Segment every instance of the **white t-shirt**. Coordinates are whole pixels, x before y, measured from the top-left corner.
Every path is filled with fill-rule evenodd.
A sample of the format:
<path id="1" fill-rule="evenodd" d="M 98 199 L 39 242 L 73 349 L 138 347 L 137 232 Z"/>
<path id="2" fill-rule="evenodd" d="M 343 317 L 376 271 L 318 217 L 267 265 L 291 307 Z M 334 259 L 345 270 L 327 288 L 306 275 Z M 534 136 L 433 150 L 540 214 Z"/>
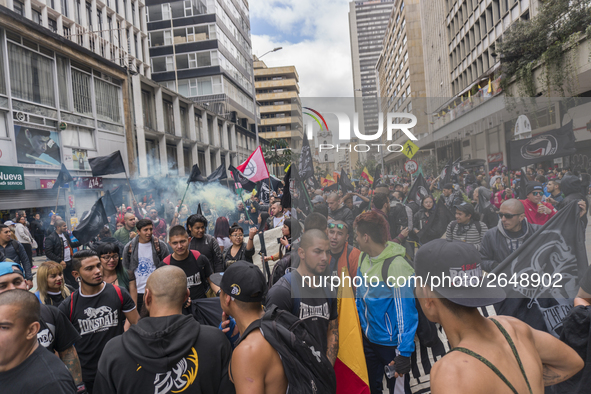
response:
<path id="1" fill-rule="evenodd" d="M 218 244 L 220 247 L 224 247 L 224 250 L 226 250 L 230 247 L 232 246 L 232 242 L 230 241 L 229 237 L 223 237 L 225 238 L 216 237 Z"/>
<path id="2" fill-rule="evenodd" d="M 150 274 L 155 271 L 156 267 L 153 261 L 152 248 L 152 241 L 147 243 L 138 243 L 138 266 L 134 271 L 136 279 L 137 293 L 142 295 L 145 291 L 145 288 L 147 280 Z"/>
<path id="3" fill-rule="evenodd" d="M 71 260 L 71 250 L 68 243 L 66 238 L 64 234 L 63 233 L 59 235 L 62 240 L 63 244 L 64 254 L 64 261 L 66 262 Z"/>
<path id="4" fill-rule="evenodd" d="M 286 218 L 284 214 L 281 218 L 273 217 L 273 228 L 282 227 L 285 219 Z"/>

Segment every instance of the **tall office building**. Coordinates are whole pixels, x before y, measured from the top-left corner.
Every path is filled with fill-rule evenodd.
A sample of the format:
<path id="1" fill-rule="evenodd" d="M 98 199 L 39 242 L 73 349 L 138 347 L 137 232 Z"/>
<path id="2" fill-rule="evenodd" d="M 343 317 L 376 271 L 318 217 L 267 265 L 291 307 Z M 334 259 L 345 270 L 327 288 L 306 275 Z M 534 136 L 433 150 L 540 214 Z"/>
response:
<path id="1" fill-rule="evenodd" d="M 351 49 L 355 103 L 356 111 L 359 115 L 359 128 L 365 134 L 375 134 L 378 128 L 379 91 L 376 85 L 376 64 L 383 47 L 383 41 L 394 2 L 390 0 L 374 0 L 372 1 L 354 1 L 350 3 L 349 20 Z"/>
<path id="2" fill-rule="evenodd" d="M 147 3 L 147 11 L 150 52 L 152 68 L 152 79 L 204 106 L 221 116 L 247 129 L 254 126 L 253 75 L 248 4 L 246 0 L 198 0 L 172 1 L 152 0 Z"/>

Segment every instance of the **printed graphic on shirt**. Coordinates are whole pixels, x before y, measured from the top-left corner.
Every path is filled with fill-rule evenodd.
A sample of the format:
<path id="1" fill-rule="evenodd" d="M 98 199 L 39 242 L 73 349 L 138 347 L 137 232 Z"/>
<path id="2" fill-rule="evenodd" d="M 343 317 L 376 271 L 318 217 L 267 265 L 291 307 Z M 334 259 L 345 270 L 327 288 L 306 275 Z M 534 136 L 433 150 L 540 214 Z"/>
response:
<path id="1" fill-rule="evenodd" d="M 201 283 L 202 283 L 200 274 L 199 272 L 195 274 L 187 277 L 187 288 L 191 288 L 193 286 L 201 285 Z"/>
<path id="2" fill-rule="evenodd" d="M 137 268 L 136 272 L 136 276 L 149 276 L 155 269 L 155 267 L 151 259 L 144 257 L 139 257 L 138 267 Z"/>
<path id="3" fill-rule="evenodd" d="M 38 341 L 40 345 L 46 348 L 50 346 L 52 343 L 54 339 L 53 333 L 47 328 L 44 329 L 39 331 L 37 334 Z"/>
<path id="4" fill-rule="evenodd" d="M 176 393 L 180 393 L 184 391 L 194 383 L 198 370 L 198 356 L 194 347 L 193 347 L 189 356 L 180 360 L 172 370 L 165 373 L 160 373 L 155 375 L 154 386 L 154 394 Z M 141 368 L 141 365 L 138 369 L 138 372 Z"/>
<path id="5" fill-rule="evenodd" d="M 324 304 L 316 306 L 308 305 L 300 301 L 300 314 L 299 318 L 302 320 L 310 318 L 315 318 L 319 317 L 330 321 L 330 312 L 328 303 L 326 301 Z"/>
<path id="6" fill-rule="evenodd" d="M 84 335 L 107 330 L 110 327 L 117 327 L 119 322 L 119 311 L 114 311 L 108 306 L 102 306 L 98 308 L 89 307 L 84 310 L 84 314 L 89 317 L 86 319 L 78 319 L 80 330 L 80 335 Z"/>

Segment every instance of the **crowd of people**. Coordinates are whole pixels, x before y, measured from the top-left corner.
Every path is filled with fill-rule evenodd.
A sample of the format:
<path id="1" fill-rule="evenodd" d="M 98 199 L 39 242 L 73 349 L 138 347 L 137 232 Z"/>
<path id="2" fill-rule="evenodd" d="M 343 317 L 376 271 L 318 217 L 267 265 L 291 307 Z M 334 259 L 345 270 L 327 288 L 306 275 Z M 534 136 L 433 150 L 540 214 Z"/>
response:
<path id="1" fill-rule="evenodd" d="M 265 202 L 257 195 L 236 203 L 236 209 L 223 215 L 204 200 L 197 209 L 166 198 L 158 204 L 150 199 L 120 207 L 93 241 L 84 244 L 74 239 L 62 217 L 52 213 L 45 224 L 38 214 L 29 222 L 23 210 L 0 226 L 0 385 L 2 392 L 95 393 L 285 393 L 305 386 L 307 373 L 315 376 L 306 392 L 318 392 L 318 385 L 343 394 L 351 391 L 334 371 L 340 352 L 340 294 L 334 285 L 336 278 L 349 278 L 354 295 L 369 392 L 382 394 L 384 381 L 389 392 L 519 392 L 542 393 L 546 387 L 581 377 L 586 359 L 563 341 L 512 316 L 483 315 L 482 308 L 504 301 L 503 289 L 487 287 L 487 275 L 572 201 L 577 201 L 580 216 L 586 225 L 590 181 L 587 172 L 539 168 L 513 174 L 500 167 L 489 174 L 475 170 L 456 175 L 444 183 L 436 177 L 427 177 L 428 195 L 413 196 L 411 178 L 386 176 L 372 184 L 360 180 L 353 190 L 318 188 L 306 183 L 306 190 L 292 190 L 292 198 L 285 200 L 282 189 L 274 191 Z M 444 285 L 435 289 L 412 279 L 446 274 L 457 269 L 464 284 L 474 278 L 483 286 Z M 284 326 L 312 352 L 308 362 L 294 363 L 300 355 L 279 339 L 277 325 Z M 278 254 L 255 253 L 255 243 L 272 229 L 278 229 Z M 580 292 L 573 305 L 591 309 L 591 269 L 580 277 Z M 206 300 L 213 300 L 219 314 L 215 325 L 196 317 Z M 429 231 L 439 206 L 449 212 L 449 222 L 440 234 Z M 33 254 L 47 260 L 33 266 Z M 426 355 L 438 362 L 423 366 Z M 433 338 L 444 344 L 440 349 L 431 344 Z M 275 331 L 266 328 L 267 321 L 274 321 Z"/>

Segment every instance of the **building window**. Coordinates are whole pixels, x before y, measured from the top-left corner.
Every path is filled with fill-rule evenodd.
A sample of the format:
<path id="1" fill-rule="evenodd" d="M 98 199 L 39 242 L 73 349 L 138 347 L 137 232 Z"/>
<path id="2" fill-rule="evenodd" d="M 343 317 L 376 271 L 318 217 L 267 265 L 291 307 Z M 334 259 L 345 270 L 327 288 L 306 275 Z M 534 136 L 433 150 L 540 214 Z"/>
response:
<path id="1" fill-rule="evenodd" d="M 8 47 L 8 53 L 11 87 L 12 93 L 15 97 L 44 105 L 55 106 L 55 102 L 53 80 L 53 60 L 47 58 L 36 53 L 13 44 L 9 42 Z"/>
<path id="2" fill-rule="evenodd" d="M 166 146 L 168 165 L 168 173 L 172 175 L 178 175 L 178 167 L 177 148 L 176 146 L 167 144 Z"/>
<path id="3" fill-rule="evenodd" d="M 75 22 L 79 24 L 81 24 L 81 2 L 80 0 L 76 0 L 75 7 Z"/>
<path id="4" fill-rule="evenodd" d="M 60 108 L 67 111 L 71 110 L 69 99 L 71 90 L 69 88 L 69 80 L 68 75 L 70 70 L 69 67 L 69 63 L 68 59 L 58 56 L 56 58 L 57 62 L 57 66 L 58 86 L 59 102 Z"/>
<path id="5" fill-rule="evenodd" d="M 171 101 L 163 100 L 164 123 L 165 132 L 173 135 L 175 134 L 174 117 L 173 105 Z"/>
<path id="6" fill-rule="evenodd" d="M 160 173 L 160 158 L 159 145 L 157 140 L 146 139 L 146 157 L 148 169 L 148 175 L 154 175 Z"/>
<path id="7" fill-rule="evenodd" d="M 61 12 L 64 16 L 68 17 L 69 15 L 69 9 L 68 0 L 60 0 L 61 4 Z"/>
<path id="8" fill-rule="evenodd" d="M 97 118 L 102 120 L 115 122 L 116 123 L 122 123 L 120 101 L 120 88 L 105 81 L 95 78 L 94 81 L 96 109 Z"/>
<path id="9" fill-rule="evenodd" d="M 132 21 L 133 24 L 136 25 L 137 25 L 136 21 L 135 10 L 135 3 L 132 2 L 131 5 Z"/>
<path id="10" fill-rule="evenodd" d="M 42 25 L 42 16 L 40 12 L 34 9 L 32 9 L 32 20 L 36 23 Z"/>
<path id="11" fill-rule="evenodd" d="M 90 3 L 86 2 L 86 12 L 87 24 L 89 28 L 89 30 L 93 31 L 92 27 L 93 25 L 92 16 L 92 6 Z"/>
<path id="12" fill-rule="evenodd" d="M 187 111 L 185 107 L 180 107 L 180 121 L 181 133 L 184 138 L 190 138 L 188 125 L 187 124 Z"/>
<path id="13" fill-rule="evenodd" d="M 163 30 L 165 31 L 161 31 L 151 32 L 149 34 L 149 43 L 150 47 L 156 47 L 166 45 L 172 45 L 172 35 L 170 30 Z"/>
<path id="14" fill-rule="evenodd" d="M 77 126 L 70 126 L 61 133 L 63 141 L 64 146 L 89 149 L 95 149 L 93 133 L 93 129 Z"/>
<path id="15" fill-rule="evenodd" d="M 53 19 L 49 18 L 48 19 L 48 27 L 52 32 L 57 33 L 57 21 Z"/>
<path id="16" fill-rule="evenodd" d="M 156 73 L 157 72 L 174 71 L 174 67 L 173 58 L 172 56 L 164 56 L 162 57 L 156 57 L 151 59 L 152 61 L 152 72 Z"/>
<path id="17" fill-rule="evenodd" d="M 155 130 L 154 120 L 154 116 L 153 95 L 152 93 L 148 91 L 142 90 L 142 100 L 144 128 L 145 127 Z"/>
<path id="18" fill-rule="evenodd" d="M 22 16 L 24 16 L 24 4 L 17 0 L 13 0 L 13 11 Z"/>
<path id="19" fill-rule="evenodd" d="M 92 116 L 91 87 L 91 76 L 73 68 L 71 73 L 72 79 L 72 93 L 75 112 L 88 116 Z"/>

